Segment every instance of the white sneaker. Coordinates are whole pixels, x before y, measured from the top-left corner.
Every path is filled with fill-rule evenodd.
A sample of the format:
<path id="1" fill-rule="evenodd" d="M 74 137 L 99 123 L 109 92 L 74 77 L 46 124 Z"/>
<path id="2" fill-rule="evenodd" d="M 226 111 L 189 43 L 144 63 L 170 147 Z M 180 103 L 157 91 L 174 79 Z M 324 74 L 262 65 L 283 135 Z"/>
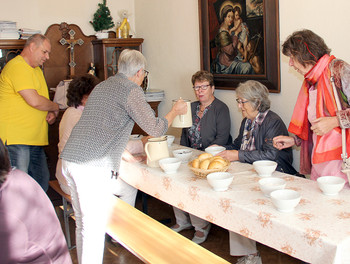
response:
<path id="1" fill-rule="evenodd" d="M 186 229 L 190 229 L 192 228 L 192 224 L 188 223 L 184 224 L 186 225 L 181 225 L 177 224 L 171 227 L 172 230 L 176 232 L 180 232 Z"/>
<path id="2" fill-rule="evenodd" d="M 236 264 L 262 264 L 262 261 L 260 255 L 248 255 L 246 256 L 245 256 L 237 260 Z"/>

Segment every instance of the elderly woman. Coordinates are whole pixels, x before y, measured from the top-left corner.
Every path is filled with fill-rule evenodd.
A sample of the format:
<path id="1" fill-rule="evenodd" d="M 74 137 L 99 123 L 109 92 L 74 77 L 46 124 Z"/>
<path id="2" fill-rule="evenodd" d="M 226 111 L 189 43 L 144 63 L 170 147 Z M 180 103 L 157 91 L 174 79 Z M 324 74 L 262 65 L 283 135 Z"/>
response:
<path id="1" fill-rule="evenodd" d="M 268 108 L 270 108 L 269 92 L 267 88 L 262 84 L 256 81 L 251 80 L 240 84 L 236 90 L 237 102 L 243 117 L 238 137 L 234 141 L 232 145 L 226 148 L 232 150 L 226 150 L 217 154 L 231 161 L 238 160 L 242 162 L 251 163 L 257 160 L 275 160 L 278 164 L 277 170 L 291 174 L 297 174 L 296 170 L 292 167 L 293 157 L 291 148 L 285 149 L 281 151 L 273 147 L 272 140 L 276 135 L 288 135 L 287 128 L 279 116 Z M 233 232 L 230 232 L 230 254 L 234 256 L 244 256 L 236 263 L 252 263 L 261 264 L 261 259 L 256 247 L 256 242 Z"/>
<path id="2" fill-rule="evenodd" d="M 342 162 L 341 158 L 342 148 L 341 126 L 343 128 L 350 128 L 348 113 L 350 98 L 350 65 L 345 62 L 330 55 L 330 50 L 327 46 L 322 38 L 309 30 L 301 30 L 293 33 L 282 45 L 282 50 L 283 54 L 289 57 L 289 65 L 304 76 L 304 81 L 300 90 L 290 124 L 288 130 L 296 136 L 292 137 L 282 136 L 274 138 L 274 144 L 277 148 L 281 149 L 293 146 L 294 144 L 301 145 L 300 171 L 305 174 L 311 174 L 311 179 L 314 180 L 321 176 L 328 175 L 341 177 L 348 181 L 347 177 L 341 170 Z M 350 130 L 346 130 L 348 154 L 350 149 Z M 335 102 L 336 97 L 340 99 L 341 109 L 338 109 Z M 337 92 L 335 96 L 332 88 L 332 79 Z"/>
<path id="3" fill-rule="evenodd" d="M 233 144 L 227 147 L 228 150 L 221 152 L 219 155 L 231 161 L 238 160 L 247 163 L 252 163 L 257 160 L 272 160 L 278 162 L 277 170 L 290 174 L 295 174 L 298 172 L 292 167 L 293 158 L 292 149 L 290 148 L 280 151 L 273 146 L 272 139 L 277 135 L 288 135 L 287 129 L 281 118 L 277 114 L 270 110 L 270 102 L 268 89 L 262 84 L 256 81 L 251 80 L 240 84 L 236 90 L 237 103 L 242 113 L 243 118 L 238 137 L 234 140 Z"/>
<path id="4" fill-rule="evenodd" d="M 213 75 L 207 71 L 197 71 L 192 77 L 192 84 L 198 101 L 191 103 L 193 125 L 189 128 L 183 128 L 180 144 L 186 146 L 197 149 L 203 150 L 207 147 L 214 144 L 223 145 L 231 144 L 232 140 L 230 133 L 230 125 L 231 121 L 228 106 L 214 96 L 214 92 L 215 88 Z M 191 215 L 175 207 L 173 207 L 176 220 L 176 224 L 172 228 L 174 231 L 179 232 L 185 229 L 190 229 L 193 225 L 195 229 L 195 234 L 192 241 L 198 244 L 203 243 L 207 237 L 211 227 L 210 223 L 193 215 Z"/>
<path id="5" fill-rule="evenodd" d="M 195 94 L 198 101 L 191 103 L 193 125 L 189 128 L 184 128 L 182 132 L 180 144 L 186 146 L 197 149 L 203 150 L 207 147 L 214 144 L 221 145 L 226 145 L 231 143 L 231 138 L 230 133 L 231 123 L 229 111 L 227 105 L 215 97 L 214 94 L 215 88 L 213 75 L 207 71 L 197 71 L 192 77 L 192 83 Z"/>
<path id="6" fill-rule="evenodd" d="M 108 217 L 111 209 L 111 201 L 113 190 L 118 173 L 122 154 L 127 144 L 131 132 L 135 122 L 147 133 L 151 136 L 156 137 L 163 135 L 177 115 L 186 113 L 187 109 L 186 103 L 180 100 L 174 105 L 169 113 L 163 118 L 155 117 L 154 112 L 146 101 L 144 93 L 140 86 L 146 74 L 146 59 L 141 53 L 135 50 L 126 49 L 121 52 L 118 62 L 118 73 L 97 85 L 90 95 L 80 119 L 74 128 L 61 154 L 63 174 L 67 181 L 71 193 L 72 203 L 76 218 L 76 239 L 78 259 L 79 263 L 102 263 L 103 258 L 105 234 Z"/>

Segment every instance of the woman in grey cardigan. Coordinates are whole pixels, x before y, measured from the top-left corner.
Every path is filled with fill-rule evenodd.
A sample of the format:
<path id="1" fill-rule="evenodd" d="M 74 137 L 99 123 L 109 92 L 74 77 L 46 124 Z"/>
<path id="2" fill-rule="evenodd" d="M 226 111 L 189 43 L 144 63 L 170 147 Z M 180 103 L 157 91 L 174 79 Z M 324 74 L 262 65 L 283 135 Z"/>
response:
<path id="1" fill-rule="evenodd" d="M 191 127 L 183 129 L 180 144 L 186 146 L 197 149 L 203 150 L 207 147 L 214 144 L 221 145 L 229 145 L 232 141 L 230 134 L 231 123 L 229 110 L 226 104 L 214 97 L 214 92 L 215 88 L 212 74 L 206 71 L 197 71 L 192 77 L 192 84 L 198 101 L 192 103 L 191 106 L 193 123 Z M 198 244 L 203 243 L 207 237 L 211 227 L 210 223 L 193 215 L 191 215 L 173 206 L 176 220 L 176 225 L 171 228 L 177 232 L 194 227 L 196 231 L 192 240 L 194 242 Z"/>
<path id="2" fill-rule="evenodd" d="M 165 117 L 155 117 L 154 112 L 146 101 L 144 93 L 140 86 L 146 74 L 146 60 L 140 52 L 126 49 L 121 52 L 118 62 L 118 73 L 97 85 L 90 95 L 80 119 L 74 128 L 61 154 L 63 174 L 67 181 L 71 193 L 73 206 L 76 219 L 76 240 L 78 259 L 79 263 L 102 263 L 104 247 L 105 232 L 113 195 L 113 187 L 118 184 L 122 185 L 126 183 L 116 177 L 119 170 L 120 161 L 135 122 L 147 133 L 151 136 L 156 137 L 163 135 L 177 115 L 186 113 L 187 107 L 183 100 L 179 100 Z M 129 155 L 128 160 L 133 158 Z"/>

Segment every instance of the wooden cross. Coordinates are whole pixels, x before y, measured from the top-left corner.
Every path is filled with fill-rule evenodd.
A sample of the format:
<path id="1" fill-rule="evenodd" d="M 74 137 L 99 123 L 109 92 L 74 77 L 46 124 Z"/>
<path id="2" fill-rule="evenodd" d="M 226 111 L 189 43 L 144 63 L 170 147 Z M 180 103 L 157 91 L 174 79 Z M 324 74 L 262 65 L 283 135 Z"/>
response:
<path id="1" fill-rule="evenodd" d="M 74 39 L 75 31 L 71 29 L 68 33 L 69 33 L 70 37 L 71 38 L 67 40 L 63 38 L 59 41 L 61 45 L 68 45 L 67 49 L 70 49 L 70 60 L 69 64 L 70 68 L 70 74 L 69 78 L 73 78 L 75 74 L 75 68 L 76 64 L 74 60 L 74 48 L 76 44 L 80 45 L 80 46 L 84 44 L 84 41 L 81 39 L 76 40 Z"/>

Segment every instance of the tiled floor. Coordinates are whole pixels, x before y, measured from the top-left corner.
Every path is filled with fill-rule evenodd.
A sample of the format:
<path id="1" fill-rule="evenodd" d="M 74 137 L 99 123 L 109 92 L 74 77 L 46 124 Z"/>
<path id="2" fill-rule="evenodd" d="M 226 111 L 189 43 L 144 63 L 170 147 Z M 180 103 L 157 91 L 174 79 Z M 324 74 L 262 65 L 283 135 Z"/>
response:
<path id="1" fill-rule="evenodd" d="M 202 246 L 225 259 L 231 263 L 236 263 L 237 258 L 229 255 L 229 236 L 228 231 L 218 226 L 214 225 L 211 230 L 207 240 L 202 245 Z M 107 236 L 105 245 L 104 262 L 106 264 L 133 264 L 144 263 L 120 245 L 112 243 Z M 263 264 L 295 264 L 304 263 L 299 260 L 263 245 L 257 244 L 262 258 Z M 174 225 L 174 219 L 172 207 L 154 198 L 150 197 L 148 199 L 148 214 L 157 220 L 170 218 L 172 222 L 165 225 L 169 226 Z M 190 239 L 191 239 L 195 230 L 186 230 L 180 233 Z M 74 222 L 72 219 L 70 223 L 71 229 L 72 244 L 75 244 L 74 226 Z M 71 253 L 72 259 L 74 264 L 77 264 L 76 250 L 72 248 Z M 142 205 L 141 201 L 138 197 L 136 207 L 141 210 Z M 63 222 L 62 215 L 63 215 L 61 210 L 57 209 L 58 214 L 62 224 Z"/>

